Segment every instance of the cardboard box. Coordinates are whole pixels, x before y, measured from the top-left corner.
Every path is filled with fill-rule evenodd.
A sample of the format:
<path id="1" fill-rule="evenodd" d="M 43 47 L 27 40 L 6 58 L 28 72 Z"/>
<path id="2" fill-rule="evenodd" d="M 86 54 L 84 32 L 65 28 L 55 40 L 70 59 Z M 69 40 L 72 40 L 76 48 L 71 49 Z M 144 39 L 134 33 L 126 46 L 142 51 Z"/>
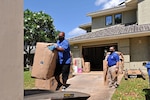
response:
<path id="1" fill-rule="evenodd" d="M 38 42 L 36 46 L 36 49 L 34 59 L 33 65 L 32 72 L 31 74 L 32 78 L 43 79 L 49 79 L 53 76 L 55 69 L 56 66 L 57 52 L 56 50 L 53 51 L 49 50 L 47 46 L 49 45 L 53 45 L 55 43 L 44 43 Z"/>
<path id="2" fill-rule="evenodd" d="M 82 63 L 81 58 L 73 58 L 73 65 L 76 66 L 78 67 L 76 68 L 82 68 Z"/>
<path id="3" fill-rule="evenodd" d="M 51 77 L 51 78 L 46 80 L 40 79 L 35 79 L 35 87 L 38 89 L 43 89 L 55 91 L 57 86 L 57 80 L 56 82 L 55 77 Z"/>
<path id="4" fill-rule="evenodd" d="M 108 85 L 108 74 L 107 71 L 108 73 L 108 68 L 107 61 L 105 60 L 103 60 L 103 71 L 104 81 L 104 85 Z"/>
<path id="5" fill-rule="evenodd" d="M 90 62 L 85 62 L 85 64 L 83 68 L 83 71 L 87 73 L 90 72 Z"/>

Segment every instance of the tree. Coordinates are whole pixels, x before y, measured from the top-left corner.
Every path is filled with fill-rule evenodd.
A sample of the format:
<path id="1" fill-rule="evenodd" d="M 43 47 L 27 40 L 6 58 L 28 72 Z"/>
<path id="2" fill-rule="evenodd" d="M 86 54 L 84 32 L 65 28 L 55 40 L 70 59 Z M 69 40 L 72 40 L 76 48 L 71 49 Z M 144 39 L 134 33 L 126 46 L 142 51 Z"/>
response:
<path id="1" fill-rule="evenodd" d="M 24 50 L 27 56 L 27 60 L 29 65 L 33 65 L 31 63 L 32 58 L 31 60 L 30 54 L 31 56 L 31 51 L 36 44 L 36 42 L 55 42 L 56 40 L 56 36 L 57 30 L 56 32 L 55 28 L 53 24 L 53 19 L 47 14 L 41 11 L 39 12 L 33 12 L 28 9 L 24 11 Z"/>

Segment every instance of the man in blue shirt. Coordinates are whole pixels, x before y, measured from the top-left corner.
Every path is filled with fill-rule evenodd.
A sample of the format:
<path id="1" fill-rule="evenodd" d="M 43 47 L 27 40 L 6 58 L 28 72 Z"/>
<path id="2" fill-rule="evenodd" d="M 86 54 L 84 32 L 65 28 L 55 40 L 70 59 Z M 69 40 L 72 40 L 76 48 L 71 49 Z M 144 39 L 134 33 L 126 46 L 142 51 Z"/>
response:
<path id="1" fill-rule="evenodd" d="M 58 52 L 58 57 L 55 71 L 54 76 L 55 74 L 55 79 L 57 80 L 58 84 L 56 90 L 60 90 L 58 89 L 63 85 L 62 89 L 64 89 L 62 90 L 66 89 L 67 85 L 66 85 L 68 78 L 68 77 L 70 70 L 71 59 L 70 52 L 70 47 L 69 43 L 65 38 L 65 34 L 64 32 L 60 32 L 58 36 L 59 36 L 59 40 L 57 42 L 57 47 L 55 47 L 55 50 L 59 51 Z M 60 75 L 62 72 L 62 79 L 63 83 L 60 82 Z"/>
<path id="2" fill-rule="evenodd" d="M 110 88 L 113 87 L 117 88 L 118 84 L 117 86 L 117 75 L 119 68 L 119 56 L 115 51 L 115 46 L 114 48 L 113 46 L 109 48 L 110 53 L 107 58 L 108 66 L 108 76 L 109 86 Z"/>

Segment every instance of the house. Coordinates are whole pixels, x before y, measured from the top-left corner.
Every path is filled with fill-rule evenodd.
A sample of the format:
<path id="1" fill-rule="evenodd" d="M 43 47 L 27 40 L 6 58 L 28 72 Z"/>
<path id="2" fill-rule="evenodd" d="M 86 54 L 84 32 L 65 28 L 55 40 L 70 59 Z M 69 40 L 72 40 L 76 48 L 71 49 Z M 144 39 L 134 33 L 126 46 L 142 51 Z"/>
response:
<path id="1" fill-rule="evenodd" d="M 88 13 L 87 16 L 91 17 L 91 23 L 84 24 L 79 26 L 81 28 L 87 31 L 87 33 L 86 34 L 75 37 L 69 39 L 69 41 L 71 45 L 71 50 L 74 59 L 78 58 L 83 58 L 85 63 L 86 62 L 90 62 L 91 68 L 91 70 L 95 70 L 102 71 L 103 69 L 103 60 L 105 56 L 105 54 L 112 45 L 116 47 L 118 51 L 122 52 L 124 55 L 124 61 L 125 69 L 137 69 L 139 68 L 144 70 L 145 68 L 141 64 L 145 61 L 150 61 L 150 12 L 149 14 L 150 8 L 150 0 L 126 0 L 123 5 L 119 5 L 113 8 Z"/>

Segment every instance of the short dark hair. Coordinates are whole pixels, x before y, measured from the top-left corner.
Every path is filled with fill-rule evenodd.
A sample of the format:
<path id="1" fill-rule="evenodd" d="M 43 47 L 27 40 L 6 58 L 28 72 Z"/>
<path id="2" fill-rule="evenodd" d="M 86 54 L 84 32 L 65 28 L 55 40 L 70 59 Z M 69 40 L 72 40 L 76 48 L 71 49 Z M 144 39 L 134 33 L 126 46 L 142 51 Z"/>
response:
<path id="1" fill-rule="evenodd" d="M 115 48 L 113 49 L 116 50 L 115 46 L 109 46 L 111 47 Z"/>

